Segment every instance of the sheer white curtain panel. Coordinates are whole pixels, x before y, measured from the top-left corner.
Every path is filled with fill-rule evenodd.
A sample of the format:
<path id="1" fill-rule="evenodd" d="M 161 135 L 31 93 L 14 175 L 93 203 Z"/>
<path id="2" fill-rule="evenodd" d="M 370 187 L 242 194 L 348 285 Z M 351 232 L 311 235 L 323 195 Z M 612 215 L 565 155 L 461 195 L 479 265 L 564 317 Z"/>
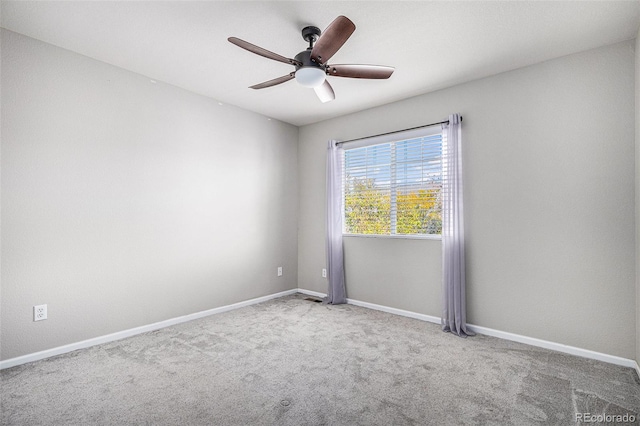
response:
<path id="1" fill-rule="evenodd" d="M 329 140 L 327 150 L 326 177 L 326 255 L 328 274 L 328 291 L 324 302 L 330 304 L 341 304 L 346 303 L 345 274 L 344 267 L 343 240 L 342 186 L 342 173 L 343 149 L 336 145 L 336 140 Z"/>
<path id="2" fill-rule="evenodd" d="M 465 248 L 463 188 L 462 173 L 462 157 L 461 146 L 462 140 L 461 119 L 458 114 L 449 115 L 449 123 L 443 126 L 443 176 L 442 199 L 442 235 L 443 269 L 443 298 L 442 325 L 443 331 L 453 333 L 459 336 L 464 337 L 476 334 L 469 330 L 466 324 L 466 309 Z"/>

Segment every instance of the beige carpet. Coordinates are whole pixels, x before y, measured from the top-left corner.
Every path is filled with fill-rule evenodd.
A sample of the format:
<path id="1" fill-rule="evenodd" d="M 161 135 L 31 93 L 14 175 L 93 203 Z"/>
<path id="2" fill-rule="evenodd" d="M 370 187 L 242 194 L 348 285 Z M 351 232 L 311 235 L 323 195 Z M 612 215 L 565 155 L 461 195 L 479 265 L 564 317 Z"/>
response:
<path id="1" fill-rule="evenodd" d="M 640 383 L 633 369 L 617 366 L 480 335 L 465 339 L 441 332 L 437 325 L 350 305 L 328 306 L 308 301 L 298 294 L 137 336 L 1 371 L 2 425 L 408 425 L 515 424 L 574 424 L 575 413 L 637 416 L 640 411 Z"/>

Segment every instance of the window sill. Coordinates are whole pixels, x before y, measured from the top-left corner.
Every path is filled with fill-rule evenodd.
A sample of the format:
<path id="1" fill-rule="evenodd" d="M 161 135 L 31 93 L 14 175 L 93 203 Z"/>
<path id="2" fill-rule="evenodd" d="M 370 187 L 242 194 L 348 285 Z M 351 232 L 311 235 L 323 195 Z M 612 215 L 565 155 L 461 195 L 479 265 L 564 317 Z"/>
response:
<path id="1" fill-rule="evenodd" d="M 401 234 L 397 235 L 388 235 L 366 234 L 343 234 L 343 237 L 371 238 L 394 239 L 409 239 L 432 240 L 441 240 L 441 235 L 405 235 Z"/>

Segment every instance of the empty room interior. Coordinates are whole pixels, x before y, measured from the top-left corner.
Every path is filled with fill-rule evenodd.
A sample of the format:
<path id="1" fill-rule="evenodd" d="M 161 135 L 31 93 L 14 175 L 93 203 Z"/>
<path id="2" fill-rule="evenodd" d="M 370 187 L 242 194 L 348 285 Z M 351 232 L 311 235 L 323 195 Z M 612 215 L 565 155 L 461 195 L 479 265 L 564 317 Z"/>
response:
<path id="1" fill-rule="evenodd" d="M 0 373 L 1 425 L 119 425 L 134 424 L 280 425 L 639 424 L 640 404 L 640 1 L 533 1 L 461 2 L 225 1 L 2 1 L 0 74 L 1 200 Z"/>

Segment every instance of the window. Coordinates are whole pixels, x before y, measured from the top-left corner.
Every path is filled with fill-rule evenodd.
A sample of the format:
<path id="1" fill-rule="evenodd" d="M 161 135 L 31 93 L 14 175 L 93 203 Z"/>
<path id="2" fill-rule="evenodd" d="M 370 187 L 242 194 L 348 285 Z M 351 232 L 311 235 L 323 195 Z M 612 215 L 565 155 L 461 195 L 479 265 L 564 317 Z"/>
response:
<path id="1" fill-rule="evenodd" d="M 440 126 L 434 126 L 386 136 L 383 144 L 379 137 L 344 145 L 343 174 L 343 191 L 344 233 L 366 235 L 440 235 L 442 227 L 441 213 L 442 163 L 442 132 Z"/>

